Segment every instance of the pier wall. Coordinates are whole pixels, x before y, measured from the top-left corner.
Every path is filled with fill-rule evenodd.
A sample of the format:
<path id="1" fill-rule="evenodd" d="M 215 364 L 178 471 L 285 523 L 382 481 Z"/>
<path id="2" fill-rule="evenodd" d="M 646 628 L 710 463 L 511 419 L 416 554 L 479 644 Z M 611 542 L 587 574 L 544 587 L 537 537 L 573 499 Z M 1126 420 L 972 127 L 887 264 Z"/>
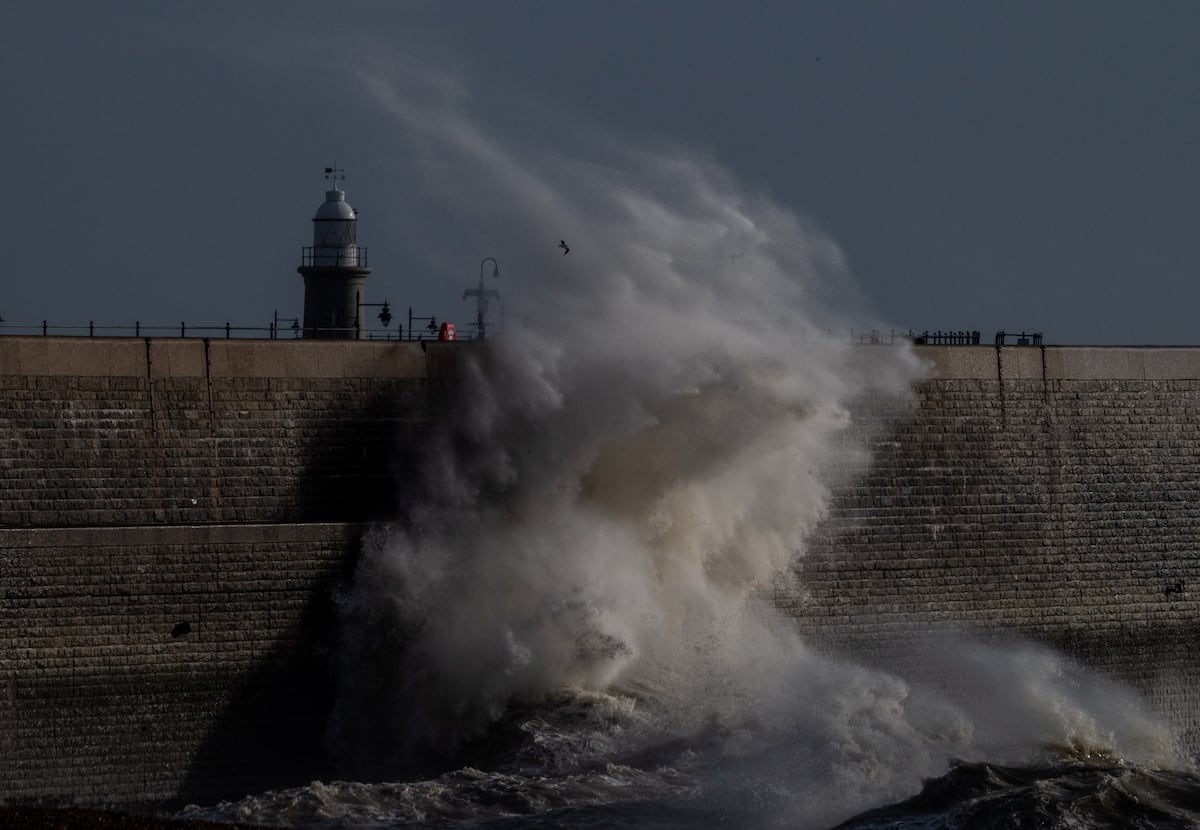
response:
<path id="1" fill-rule="evenodd" d="M 945 647 L 944 635 L 1010 645 L 1014 637 L 1042 643 L 1143 691 L 1163 714 L 1175 719 L 1196 746 L 1200 665 L 1194 646 L 1200 611 L 1200 348 L 1062 348 L 920 347 L 929 371 L 912 401 L 861 401 L 857 422 L 874 426 L 871 467 L 864 478 L 835 492 L 827 519 L 818 527 L 797 567 L 799 580 L 776 590 L 776 601 L 791 612 L 813 641 L 886 667 L 905 669 Z"/>
<path id="2" fill-rule="evenodd" d="M 330 657 L 335 591 L 348 572 L 367 521 L 392 516 L 410 478 L 408 466 L 428 427 L 452 405 L 459 346 L 405 342 L 348 342 L 2 337 L 0 352 L 0 800 L 149 806 L 211 800 L 333 775 L 322 737 L 332 692 Z"/>
<path id="3" fill-rule="evenodd" d="M 471 345 L 406 343 L 1 337 L 0 356 L 0 801 L 149 805 L 214 800 L 334 775 L 321 741 L 330 699 L 333 604 L 367 522 L 392 515 L 403 498 L 412 454 L 429 428 L 454 406 L 459 361 Z M 869 437 L 874 461 L 866 475 L 834 491 L 828 515 L 812 534 L 793 580 L 780 581 L 774 598 L 819 647 L 846 649 L 883 666 L 939 628 L 967 629 L 980 637 L 1020 636 L 1055 647 L 1142 689 L 1166 713 L 1195 729 L 1200 665 L 1190 645 L 1200 619 L 1200 349 L 926 346 L 917 350 L 928 366 L 911 399 L 854 401 L 852 428 Z"/>

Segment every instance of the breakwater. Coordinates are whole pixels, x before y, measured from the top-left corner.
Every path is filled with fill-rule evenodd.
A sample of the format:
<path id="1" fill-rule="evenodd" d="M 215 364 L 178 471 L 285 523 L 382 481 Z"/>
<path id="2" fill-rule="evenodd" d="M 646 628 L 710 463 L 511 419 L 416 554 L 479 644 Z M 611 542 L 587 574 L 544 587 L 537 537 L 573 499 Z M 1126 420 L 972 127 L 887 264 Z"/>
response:
<path id="1" fill-rule="evenodd" d="M 1200 348 L 1084 348 L 967 346 L 920 348 L 930 368 L 913 401 L 862 401 L 857 423 L 873 430 L 871 467 L 866 476 L 834 492 L 828 517 L 813 535 L 798 567 L 800 588 L 784 586 L 775 595 L 815 642 L 887 668 L 934 658 L 945 642 L 930 634 L 966 634 L 985 642 L 1019 637 L 1045 644 L 1139 690 L 1184 730 L 1184 739 L 1195 751 L 1200 704 L 1195 684 L 1200 668 L 1192 646 L 1200 609 Z"/>
<path id="2" fill-rule="evenodd" d="M 216 799 L 332 775 L 322 742 L 331 689 L 326 653 L 333 588 L 345 573 L 366 522 L 390 514 L 404 494 L 409 453 L 454 402 L 456 362 L 466 344 L 342 343 L 126 339 L 0 338 L 0 470 L 0 763 L 0 799 L 142 804 Z M 919 655 L 918 639 L 940 626 L 968 627 L 983 637 L 1012 632 L 1059 648 L 1144 689 L 1163 711 L 1194 726 L 1196 660 L 1187 651 L 1197 615 L 1195 570 L 1200 544 L 1200 428 L 1193 413 L 1200 396 L 1200 349 L 1098 349 L 927 345 L 918 351 L 930 366 L 913 399 L 857 400 L 853 427 L 868 433 L 874 462 L 865 476 L 835 488 L 827 517 L 813 532 L 796 581 L 780 581 L 774 596 L 816 643 L 885 664 L 897 654 Z"/>
<path id="3" fill-rule="evenodd" d="M 152 804 L 209 799 L 331 774 L 322 743 L 332 684 L 322 650 L 330 630 L 332 588 L 345 573 L 366 520 L 393 514 L 406 480 L 407 454 L 452 395 L 454 352 L 436 344 L 249 341 L 0 337 L 0 769 L 0 799 L 97 804 Z"/>

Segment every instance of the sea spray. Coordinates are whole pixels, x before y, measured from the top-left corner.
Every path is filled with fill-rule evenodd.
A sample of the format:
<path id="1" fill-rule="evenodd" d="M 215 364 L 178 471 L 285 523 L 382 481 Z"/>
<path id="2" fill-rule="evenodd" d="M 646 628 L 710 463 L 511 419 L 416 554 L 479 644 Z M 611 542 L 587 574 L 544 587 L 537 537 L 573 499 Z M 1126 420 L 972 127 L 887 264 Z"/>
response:
<path id="1" fill-rule="evenodd" d="M 617 151 L 611 143 L 580 135 L 575 156 L 532 142 L 509 144 L 466 117 L 462 92 L 443 96 L 446 84 L 398 87 L 373 76 L 366 81 L 376 99 L 399 119 L 419 160 L 415 175 L 437 171 L 428 193 L 459 194 L 467 180 L 501 198 L 456 202 L 464 225 L 501 229 L 509 249 L 502 294 L 510 325 L 465 372 L 453 419 L 429 442 L 416 499 L 402 505 L 399 521 L 373 538 L 354 588 L 344 599 L 349 679 L 367 664 L 366 695 L 393 712 L 375 717 L 348 679 L 337 724 L 343 745 L 353 755 L 345 724 L 356 719 L 375 737 L 381 724 L 399 717 L 392 740 L 423 747 L 407 754 L 428 758 L 429 744 L 453 745 L 484 730 L 513 698 L 537 697 L 565 685 L 599 689 L 640 670 L 687 671 L 675 663 L 702 643 L 712 649 L 752 592 L 801 550 L 804 534 L 824 508 L 827 491 L 819 472 L 830 438 L 847 424 L 843 401 L 876 385 L 900 392 L 916 366 L 905 349 L 882 350 L 869 372 L 858 372 L 845 339 L 826 330 L 839 319 L 826 302 L 828 284 L 851 281 L 835 244 L 768 199 L 742 193 L 717 165 L 675 148 Z M 397 649 L 383 667 L 356 651 L 355 642 Z M 558 231 L 547 230 L 573 228 L 570 255 L 557 250 Z"/>
<path id="2" fill-rule="evenodd" d="M 594 771 L 603 764 L 681 775 L 719 809 L 815 825 L 914 791 L 920 780 L 984 749 L 1019 755 L 1041 741 L 1099 741 L 1158 733 L 1159 725 L 1138 715 L 1120 735 L 1082 711 L 1097 701 L 1060 692 L 1055 676 L 994 649 L 981 672 L 1005 706 L 990 709 L 984 693 L 958 698 L 922 676 L 908 678 L 815 654 L 763 599 L 766 582 L 803 555 L 805 539 L 824 513 L 830 486 L 868 458 L 847 404 L 859 398 L 904 396 L 920 367 L 908 348 L 854 348 L 838 334 L 847 318 L 832 300 L 850 277 L 834 243 L 765 197 L 747 195 L 715 164 L 672 147 L 637 152 L 580 134 L 574 155 L 531 139 L 507 143 L 466 116 L 461 96 L 445 102 L 372 76 L 371 94 L 404 125 L 417 160 L 411 172 L 429 194 L 445 193 L 467 226 L 488 226 L 491 238 L 503 237 L 521 267 L 505 269 L 506 330 L 467 359 L 453 414 L 428 437 L 410 494 L 393 521 L 370 533 L 353 583 L 342 595 L 341 687 L 329 734 L 348 774 L 367 781 L 435 773 L 471 764 L 510 774 L 515 769 Z M 573 734 L 548 712 L 579 711 L 578 700 L 607 700 L 605 717 L 581 717 Z M 1046 682 L 1032 695 L 1008 696 L 1006 684 L 1027 690 L 1030 667 Z M 469 184 L 501 198 L 458 200 Z M 980 667 L 965 658 L 944 670 L 974 672 Z M 569 256 L 556 248 L 572 228 Z"/>

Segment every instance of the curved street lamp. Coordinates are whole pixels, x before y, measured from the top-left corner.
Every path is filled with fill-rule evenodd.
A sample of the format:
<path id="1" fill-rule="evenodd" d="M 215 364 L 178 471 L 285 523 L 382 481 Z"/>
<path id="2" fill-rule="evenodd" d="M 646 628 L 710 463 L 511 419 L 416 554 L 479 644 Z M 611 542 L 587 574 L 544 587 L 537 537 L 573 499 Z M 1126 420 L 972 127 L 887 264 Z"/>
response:
<path id="1" fill-rule="evenodd" d="M 388 301 L 381 303 L 364 303 L 360 301 L 357 304 L 356 316 L 354 325 L 355 329 L 355 339 L 361 339 L 360 321 L 361 317 L 361 309 L 368 307 L 379 307 L 382 309 L 377 316 L 380 321 L 385 328 L 388 326 L 392 318 Z"/>
<path id="2" fill-rule="evenodd" d="M 498 278 L 500 274 L 497 261 L 491 256 L 481 259 L 479 283 L 477 288 L 464 290 L 463 299 L 465 300 L 475 296 L 477 305 L 477 317 L 476 324 L 479 340 L 486 339 L 485 319 L 489 299 L 500 299 L 499 291 L 484 289 L 484 265 L 490 261 L 493 265 L 493 278 Z"/>

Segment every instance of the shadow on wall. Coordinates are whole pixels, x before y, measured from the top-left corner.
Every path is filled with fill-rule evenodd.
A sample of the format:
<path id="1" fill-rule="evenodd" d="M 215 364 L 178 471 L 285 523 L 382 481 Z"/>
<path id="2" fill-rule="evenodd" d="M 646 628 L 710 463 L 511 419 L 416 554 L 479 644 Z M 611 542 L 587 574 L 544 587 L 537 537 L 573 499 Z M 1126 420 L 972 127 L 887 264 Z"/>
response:
<path id="1" fill-rule="evenodd" d="M 379 588 L 397 577 L 389 572 L 392 557 L 375 555 L 396 541 L 396 535 L 423 527 L 429 516 L 411 506 L 429 507 L 444 498 L 457 499 L 458 491 L 441 492 L 435 478 L 444 471 L 443 462 L 479 458 L 481 446 L 446 408 L 427 421 L 430 428 L 413 442 L 405 460 L 390 525 L 376 527 L 377 537 L 363 537 L 361 567 L 344 599 L 336 647 L 330 651 L 339 681 L 327 735 L 327 747 L 334 755 L 337 776 L 346 781 L 373 782 L 432 778 L 462 767 L 491 769 L 529 743 L 529 734 L 522 721 L 529 715 L 514 705 L 504 717 L 482 725 L 456 716 L 454 703 L 430 692 L 441 687 L 417 637 L 426 619 L 396 601 L 396 592 Z M 458 597 L 433 589 L 432 604 L 457 602 Z M 408 549 L 419 559 L 424 553 L 418 545 Z M 451 402 L 455 396 L 447 394 L 441 400 Z M 430 474 L 436 481 L 427 485 Z"/>
<path id="2" fill-rule="evenodd" d="M 298 593 L 303 596 L 302 611 L 283 614 L 277 629 L 267 632 L 244 632 L 246 638 L 271 639 L 275 644 L 247 670 L 232 668 L 227 686 L 229 699 L 194 756 L 178 793 L 179 804 L 207 803 L 336 777 L 337 771 L 325 740 L 336 686 L 334 651 L 337 637 L 336 591 L 352 576 L 366 522 L 391 519 L 400 513 L 410 488 L 416 485 L 410 469 L 450 394 L 440 381 L 401 382 L 355 409 L 331 410 L 309 437 L 308 465 L 294 495 L 302 522 L 348 522 L 340 565 L 303 589 L 285 587 L 265 601 L 295 606 Z M 229 595 L 228 603 L 264 601 L 260 586 L 249 586 L 255 597 Z M 280 574 L 283 586 L 290 575 Z M 226 632 L 237 638 L 243 632 Z"/>
<path id="3" fill-rule="evenodd" d="M 425 382 L 401 381 L 386 392 L 376 394 L 353 411 L 338 410 L 327 413 L 320 428 L 311 435 L 306 450 L 308 465 L 297 490 L 296 501 L 301 522 L 332 522 L 387 520 L 395 516 L 404 484 L 411 478 L 409 474 L 431 417 Z"/>
<path id="4" fill-rule="evenodd" d="M 189 803 L 208 804 L 283 787 L 296 786 L 317 779 L 332 779 L 333 765 L 322 741 L 332 700 L 333 684 L 327 661 L 327 640 L 336 620 L 333 603 L 334 578 L 309 590 L 299 621 L 290 631 L 271 632 L 280 641 L 248 671 L 231 673 L 227 704 L 207 733 L 181 783 L 176 802 L 164 806 L 175 810 Z M 347 539 L 346 563 L 353 561 L 357 553 L 353 540 Z"/>

